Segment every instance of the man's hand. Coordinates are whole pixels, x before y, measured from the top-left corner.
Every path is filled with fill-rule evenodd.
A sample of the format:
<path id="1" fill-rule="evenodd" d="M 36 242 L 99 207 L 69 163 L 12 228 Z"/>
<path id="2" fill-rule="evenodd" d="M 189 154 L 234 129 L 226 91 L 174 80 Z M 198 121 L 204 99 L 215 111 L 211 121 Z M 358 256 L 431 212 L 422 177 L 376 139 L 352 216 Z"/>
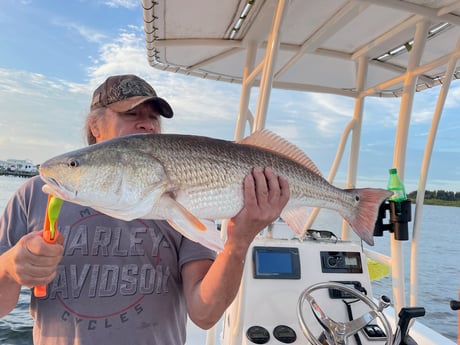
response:
<path id="1" fill-rule="evenodd" d="M 57 266 L 61 260 L 63 253 L 63 237 L 59 236 L 56 243 L 52 244 L 46 243 L 42 236 L 42 232 L 32 232 L 22 237 L 16 245 L 3 254 L 2 263 L 4 263 L 6 272 L 9 277 L 18 284 L 31 288 L 32 286 L 46 285 L 55 278 Z"/>
<path id="2" fill-rule="evenodd" d="M 290 194 L 288 182 L 284 177 L 276 175 L 272 168 L 267 167 L 263 170 L 260 168 L 254 168 L 253 172 L 245 177 L 244 182 L 244 205 L 241 211 L 234 217 L 230 220 L 227 231 L 227 239 L 228 245 L 236 246 L 245 251 L 257 234 L 264 228 L 277 219 L 289 200 Z"/>

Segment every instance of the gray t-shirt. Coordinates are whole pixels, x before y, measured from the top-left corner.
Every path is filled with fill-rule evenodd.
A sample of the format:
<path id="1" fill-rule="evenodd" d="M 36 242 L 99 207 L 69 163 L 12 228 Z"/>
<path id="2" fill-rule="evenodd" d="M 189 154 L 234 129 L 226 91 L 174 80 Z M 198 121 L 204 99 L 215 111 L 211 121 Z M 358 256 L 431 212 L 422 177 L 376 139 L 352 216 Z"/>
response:
<path id="1" fill-rule="evenodd" d="M 33 335 L 35 345 L 154 344 L 184 344 L 186 337 L 186 311 L 181 278 L 181 265 L 194 260 L 215 259 L 215 252 L 185 238 L 169 226 L 165 221 L 143 220 L 123 221 L 106 216 L 90 208 L 63 202 L 58 222 L 59 231 L 65 236 L 64 256 L 57 270 L 57 276 L 47 287 L 48 295 L 44 298 L 31 298 L 30 312 L 35 321 Z M 24 234 L 42 229 L 47 200 L 47 196 L 41 189 L 43 182 L 37 177 L 25 183 L 8 203 L 0 220 L 0 254 L 12 247 Z"/>

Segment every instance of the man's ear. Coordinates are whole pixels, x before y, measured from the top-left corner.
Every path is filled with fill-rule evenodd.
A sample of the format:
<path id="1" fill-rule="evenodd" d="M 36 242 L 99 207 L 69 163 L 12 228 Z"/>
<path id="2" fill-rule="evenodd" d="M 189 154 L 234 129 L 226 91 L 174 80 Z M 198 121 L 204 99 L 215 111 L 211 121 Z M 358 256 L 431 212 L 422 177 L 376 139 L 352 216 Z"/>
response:
<path id="1" fill-rule="evenodd" d="M 95 139 L 99 138 L 100 134 L 100 130 L 99 130 L 97 121 L 98 120 L 94 119 L 93 120 L 90 124 L 90 130 Z"/>

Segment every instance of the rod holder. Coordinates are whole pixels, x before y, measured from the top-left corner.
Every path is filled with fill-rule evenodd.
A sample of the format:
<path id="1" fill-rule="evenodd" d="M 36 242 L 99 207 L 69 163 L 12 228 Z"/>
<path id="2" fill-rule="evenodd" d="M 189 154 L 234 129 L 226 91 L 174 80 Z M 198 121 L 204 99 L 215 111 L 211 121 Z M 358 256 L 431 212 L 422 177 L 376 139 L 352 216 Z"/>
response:
<path id="1" fill-rule="evenodd" d="M 396 202 L 391 200 L 387 200 L 382 203 L 380 207 L 374 229 L 374 236 L 381 237 L 384 231 L 389 231 L 395 235 L 395 239 L 401 241 L 405 241 L 409 239 L 408 224 L 411 220 L 411 201 L 408 199 L 400 202 Z M 389 214 L 389 222 L 383 222 L 387 217 L 387 211 Z"/>

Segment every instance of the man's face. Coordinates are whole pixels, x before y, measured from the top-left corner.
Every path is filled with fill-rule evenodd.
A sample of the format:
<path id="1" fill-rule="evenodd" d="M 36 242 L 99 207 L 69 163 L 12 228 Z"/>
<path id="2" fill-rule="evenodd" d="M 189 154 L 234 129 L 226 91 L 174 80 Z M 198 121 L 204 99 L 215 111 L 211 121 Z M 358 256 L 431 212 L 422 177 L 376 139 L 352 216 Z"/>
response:
<path id="1" fill-rule="evenodd" d="M 160 115 L 153 104 L 144 103 L 129 112 L 123 113 L 117 113 L 109 108 L 106 109 L 104 117 L 100 118 L 93 126 L 92 131 L 97 143 L 105 140 L 130 134 L 145 133 L 161 133 L 160 120 Z"/>

